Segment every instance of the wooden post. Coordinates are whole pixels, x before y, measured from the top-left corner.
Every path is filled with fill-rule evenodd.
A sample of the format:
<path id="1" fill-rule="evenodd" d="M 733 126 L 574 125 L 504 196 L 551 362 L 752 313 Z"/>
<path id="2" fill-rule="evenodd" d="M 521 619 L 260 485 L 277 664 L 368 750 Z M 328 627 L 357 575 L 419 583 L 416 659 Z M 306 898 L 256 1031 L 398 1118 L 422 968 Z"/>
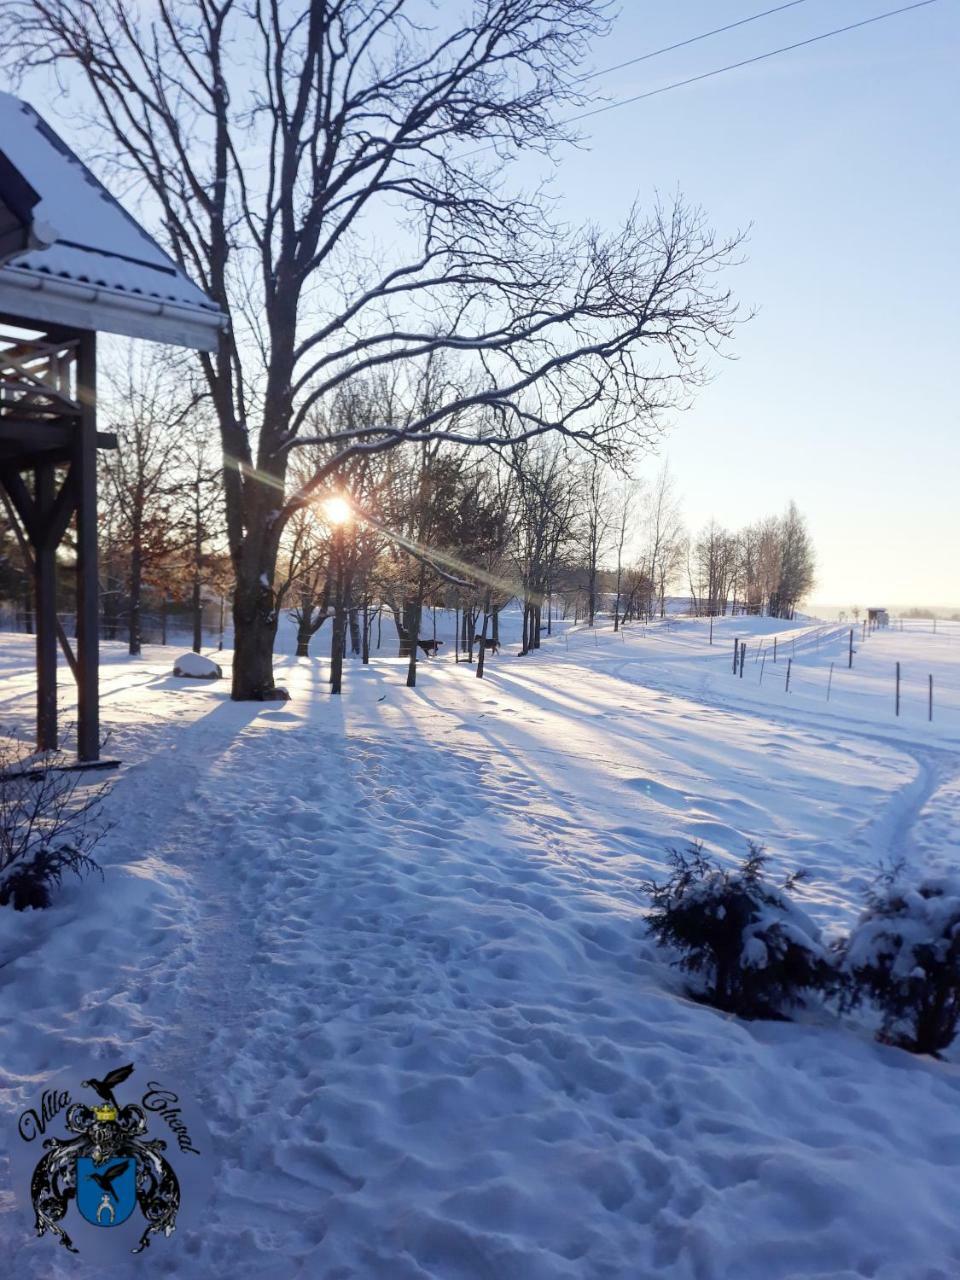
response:
<path id="1" fill-rule="evenodd" d="M 761 663 L 761 669 L 759 682 L 761 686 L 762 684 L 765 664 L 766 658 L 766 654 L 764 654 Z"/>
<path id="2" fill-rule="evenodd" d="M 741 642 L 740 654 L 739 675 L 741 679 L 743 678 L 746 648 L 746 642 Z"/>
<path id="3" fill-rule="evenodd" d="M 848 669 L 852 668 L 853 654 L 853 642 L 854 632 L 852 627 L 849 632 Z"/>
<path id="4" fill-rule="evenodd" d="M 785 683 L 785 692 L 789 693 L 792 662 L 792 658 L 788 658 Z"/>
<path id="5" fill-rule="evenodd" d="M 831 661 L 829 674 L 828 678 L 827 693 L 826 699 L 829 703 L 831 690 L 834 667 L 834 663 Z"/>
<path id="6" fill-rule="evenodd" d="M 928 677 L 928 720 L 932 722 L 933 716 L 933 677 L 931 673 Z"/>
<path id="7" fill-rule="evenodd" d="M 739 654 L 739 641 L 736 637 L 734 640 L 734 650 L 732 671 L 735 676 L 737 673 Z"/>
<path id="8" fill-rule="evenodd" d="M 37 746 L 40 751 L 56 750 L 58 746 L 57 713 L 56 552 L 56 542 L 50 526 L 55 490 L 54 467 L 50 462 L 35 467 L 35 532 L 36 540 L 34 560 L 36 641 L 37 711 Z"/>
<path id="9" fill-rule="evenodd" d="M 713 617 L 711 614 L 710 618 L 709 633 L 709 643 L 712 647 L 713 643 Z"/>
<path id="10" fill-rule="evenodd" d="M 898 717 L 900 713 L 900 691 L 901 669 L 899 660 L 896 664 L 895 691 L 895 713 Z"/>
<path id="11" fill-rule="evenodd" d="M 77 746 L 80 761 L 97 761 L 100 753 L 99 706 L 99 669 L 97 529 L 96 383 L 97 379 L 96 334 L 90 330 L 80 334 L 77 357 L 77 399 L 82 406 L 74 452 L 73 466 L 76 486 L 77 512 L 77 638 L 78 725 Z"/>
<path id="12" fill-rule="evenodd" d="M 777 637 L 775 634 L 774 638 L 773 651 L 773 660 L 775 664 L 777 661 Z"/>

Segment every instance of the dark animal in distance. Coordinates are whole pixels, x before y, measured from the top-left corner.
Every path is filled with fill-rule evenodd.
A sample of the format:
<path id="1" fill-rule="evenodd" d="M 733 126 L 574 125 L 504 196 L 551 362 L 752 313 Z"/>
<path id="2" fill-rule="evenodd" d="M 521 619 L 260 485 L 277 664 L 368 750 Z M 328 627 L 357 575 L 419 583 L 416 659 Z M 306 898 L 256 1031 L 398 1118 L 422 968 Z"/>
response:
<path id="1" fill-rule="evenodd" d="M 95 1172 L 87 1176 L 89 1180 L 95 1181 L 102 1191 L 109 1194 L 116 1202 L 118 1198 L 113 1186 L 114 1181 L 123 1175 L 130 1165 L 130 1160 L 126 1160 L 122 1164 L 114 1165 L 101 1174 Z"/>
<path id="2" fill-rule="evenodd" d="M 485 650 L 492 653 L 497 654 L 500 648 L 500 641 L 487 638 L 485 641 L 480 635 L 474 635 L 474 644 L 478 646 L 483 643 Z"/>
<path id="3" fill-rule="evenodd" d="M 101 1080 L 91 1079 L 82 1081 L 82 1087 L 91 1087 L 105 1103 L 117 1106 L 113 1091 L 116 1086 L 129 1078 L 134 1069 L 133 1064 L 129 1064 L 111 1071 Z"/>
<path id="4" fill-rule="evenodd" d="M 428 658 L 434 656 L 437 650 L 441 647 L 444 642 L 439 640 L 417 640 L 418 646 Z"/>

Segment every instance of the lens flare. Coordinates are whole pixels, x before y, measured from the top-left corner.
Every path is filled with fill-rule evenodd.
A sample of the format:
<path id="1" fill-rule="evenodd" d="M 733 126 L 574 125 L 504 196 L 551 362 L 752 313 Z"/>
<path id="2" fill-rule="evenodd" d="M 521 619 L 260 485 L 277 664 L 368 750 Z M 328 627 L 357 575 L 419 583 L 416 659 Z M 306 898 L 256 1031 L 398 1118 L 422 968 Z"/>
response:
<path id="1" fill-rule="evenodd" d="M 344 496 L 334 495 L 324 500 L 322 504 L 322 511 L 327 522 L 335 526 L 339 526 L 348 522 L 354 515 L 350 504 Z"/>

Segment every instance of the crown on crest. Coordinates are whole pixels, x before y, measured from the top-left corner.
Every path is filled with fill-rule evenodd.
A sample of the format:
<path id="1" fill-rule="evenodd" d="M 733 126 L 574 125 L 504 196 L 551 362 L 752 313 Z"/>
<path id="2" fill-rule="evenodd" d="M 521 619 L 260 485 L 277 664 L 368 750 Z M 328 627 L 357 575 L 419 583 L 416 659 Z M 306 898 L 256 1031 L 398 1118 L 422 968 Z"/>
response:
<path id="1" fill-rule="evenodd" d="M 116 1121 L 118 1117 L 118 1110 L 113 1104 L 104 1104 L 93 1107 L 93 1112 L 96 1120 L 102 1123 L 106 1123 Z"/>

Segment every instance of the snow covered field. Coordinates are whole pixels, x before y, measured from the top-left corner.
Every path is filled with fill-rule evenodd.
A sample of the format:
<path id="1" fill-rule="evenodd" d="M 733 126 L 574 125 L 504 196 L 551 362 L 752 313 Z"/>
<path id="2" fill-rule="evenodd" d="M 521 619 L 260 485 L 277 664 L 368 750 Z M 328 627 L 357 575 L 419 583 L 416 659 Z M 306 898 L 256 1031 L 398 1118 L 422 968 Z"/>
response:
<path id="1" fill-rule="evenodd" d="M 417 690 L 404 688 L 405 661 L 379 656 L 368 669 L 349 662 L 341 700 L 327 697 L 323 660 L 280 659 L 289 704 L 231 704 L 226 681 L 204 686 L 169 676 L 176 651 L 152 648 L 138 661 L 107 645 L 103 681 L 109 752 L 124 761 L 108 806 L 115 825 L 98 852 L 107 878 L 70 886 L 49 913 L 0 913 L 0 1109 L 7 1134 L 41 1080 L 74 1060 L 145 1061 L 190 1080 L 216 1138 L 219 1174 L 205 1231 L 180 1231 L 114 1274 L 173 1276 L 181 1280 L 591 1280 L 669 1276 L 678 1280 L 954 1280 L 960 1272 L 960 1067 L 874 1044 L 867 1021 L 815 1010 L 795 1023 L 744 1023 L 686 999 L 679 976 L 646 939 L 639 881 L 663 873 L 667 849 L 701 839 L 713 853 L 740 857 L 750 839 L 766 844 L 775 871 L 809 867 L 803 905 L 829 931 L 849 925 L 878 860 L 902 856 L 919 868 L 955 863 L 960 849 L 960 629 L 869 636 L 846 671 L 846 633 L 737 618 L 715 623 L 712 649 L 703 620 L 558 635 L 521 660 L 506 645 L 480 682 L 450 658 L 421 664 Z M 30 1232 L 21 1188 L 9 1187 L 0 1166 L 0 1250 L 17 1280 L 101 1275 Z M 0 640 L 0 723 L 30 725 L 32 665 L 28 636 Z M 743 679 L 731 675 L 734 634 L 748 642 Z M 903 715 L 893 716 L 894 662 L 904 671 Z M 934 722 L 927 721 L 927 675 L 936 691 Z M 760 659 L 777 633 L 778 661 Z M 783 660 L 795 655 L 788 695 Z"/>

